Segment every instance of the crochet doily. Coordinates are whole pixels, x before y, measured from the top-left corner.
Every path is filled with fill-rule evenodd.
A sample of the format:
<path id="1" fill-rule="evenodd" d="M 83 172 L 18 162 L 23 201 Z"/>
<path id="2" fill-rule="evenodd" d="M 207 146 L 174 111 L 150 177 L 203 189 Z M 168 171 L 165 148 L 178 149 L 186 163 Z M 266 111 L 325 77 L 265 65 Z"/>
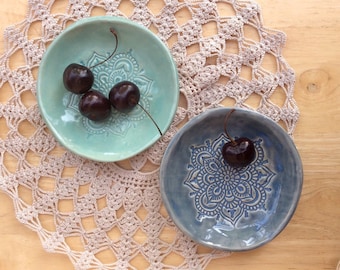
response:
<path id="1" fill-rule="evenodd" d="M 298 119 L 299 111 L 293 97 L 295 74 L 282 56 L 281 51 L 286 39 L 284 32 L 264 28 L 259 7 L 254 1 L 218 0 L 187 1 L 165 0 L 161 8 L 158 0 L 120 0 L 29 0 L 27 17 L 21 22 L 5 29 L 6 50 L 0 59 L 0 122 L 8 129 L 1 131 L 0 143 L 1 173 L 0 186 L 13 200 L 18 220 L 37 232 L 46 251 L 67 254 L 76 269 L 184 269 L 204 269 L 213 258 L 230 255 L 229 253 L 203 248 L 178 231 L 162 205 L 159 188 L 159 166 L 164 152 L 170 140 L 184 123 L 207 109 L 219 106 L 235 106 L 256 110 L 279 123 L 292 135 Z M 75 155 L 61 147 L 48 130 L 42 119 L 35 100 L 37 72 L 39 64 L 48 45 L 70 24 L 82 18 L 98 14 L 124 16 L 149 28 L 168 46 L 178 66 L 181 98 L 175 118 L 168 132 L 148 150 L 124 162 L 110 163 L 94 162 Z"/>

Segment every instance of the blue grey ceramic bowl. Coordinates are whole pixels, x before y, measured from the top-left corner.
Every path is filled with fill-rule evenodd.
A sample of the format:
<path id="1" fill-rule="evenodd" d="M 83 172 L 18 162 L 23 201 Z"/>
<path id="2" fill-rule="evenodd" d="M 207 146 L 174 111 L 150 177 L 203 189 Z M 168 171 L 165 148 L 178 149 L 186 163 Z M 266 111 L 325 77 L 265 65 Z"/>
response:
<path id="1" fill-rule="evenodd" d="M 230 108 L 219 108 L 206 111 L 188 122 L 175 136 L 170 143 L 163 158 L 160 170 L 160 181 L 162 198 L 169 214 L 180 230 L 199 243 L 214 248 L 232 251 L 243 251 L 256 248 L 270 241 L 281 232 L 290 220 L 297 206 L 303 183 L 303 171 L 300 157 L 292 140 L 280 126 L 270 119 L 258 113 L 237 108 L 230 117 L 227 127 L 231 137 L 248 137 L 255 143 L 256 157 L 254 161 L 246 167 L 238 168 L 229 167 L 223 159 L 221 151 L 223 144 L 229 141 L 224 131 L 223 122 Z"/>
<path id="2" fill-rule="evenodd" d="M 92 71 L 95 79 L 93 88 L 107 95 L 113 86 L 120 81 L 127 80 L 134 82 L 139 88 L 141 93 L 140 104 L 151 114 L 163 133 L 168 129 L 177 109 L 179 94 L 179 85 L 176 65 L 166 45 L 154 34 L 146 28 L 127 19 L 109 16 L 101 16 L 83 19 L 71 25 L 56 38 L 48 48 L 41 62 L 38 76 L 37 89 L 38 104 L 43 117 L 49 128 L 60 143 L 70 150 L 79 155 L 90 159 L 109 162 L 126 159 L 135 155 L 149 147 L 159 139 L 160 135 L 156 127 L 146 114 L 137 106 L 129 114 L 120 113 L 114 110 L 107 120 L 100 122 L 94 122 L 82 116 L 79 111 L 78 106 L 80 95 L 76 95 L 67 91 L 63 84 L 63 74 L 65 67 L 72 63 L 77 63 L 90 67 L 107 58 L 115 48 L 115 39 L 110 30 L 111 26 L 116 30 L 118 37 L 118 47 L 114 56 L 104 63 L 93 68 Z"/>

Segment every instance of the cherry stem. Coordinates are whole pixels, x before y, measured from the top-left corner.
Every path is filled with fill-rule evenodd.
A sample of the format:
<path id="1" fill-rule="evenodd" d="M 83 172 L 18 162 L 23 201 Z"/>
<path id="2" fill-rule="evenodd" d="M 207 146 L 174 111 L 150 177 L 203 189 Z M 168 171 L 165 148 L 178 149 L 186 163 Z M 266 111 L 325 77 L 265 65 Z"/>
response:
<path id="1" fill-rule="evenodd" d="M 234 139 L 230 136 L 227 130 L 227 125 L 230 117 L 235 110 L 236 109 L 231 109 L 225 118 L 224 123 L 224 131 L 229 139 L 233 145 L 236 145 L 237 144 Z"/>
<path id="2" fill-rule="evenodd" d="M 137 104 L 148 116 L 154 124 L 156 127 L 160 135 L 163 136 L 163 134 L 160 129 L 159 127 L 153 118 L 147 110 L 145 110 L 143 106 L 138 103 Z"/>
<path id="3" fill-rule="evenodd" d="M 115 47 L 113 51 L 110 55 L 109 57 L 108 57 L 104 60 L 88 68 L 91 69 L 92 69 L 104 63 L 110 59 L 115 53 L 118 47 L 118 37 L 116 32 L 114 28 L 111 27 L 110 30 L 110 32 L 114 35 L 115 39 Z"/>

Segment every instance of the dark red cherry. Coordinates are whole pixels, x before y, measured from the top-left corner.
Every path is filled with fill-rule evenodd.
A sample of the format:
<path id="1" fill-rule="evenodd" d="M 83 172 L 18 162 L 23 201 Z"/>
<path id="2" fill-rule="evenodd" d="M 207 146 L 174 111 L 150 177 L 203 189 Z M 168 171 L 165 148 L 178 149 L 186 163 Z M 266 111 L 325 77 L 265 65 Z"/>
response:
<path id="1" fill-rule="evenodd" d="M 116 43 L 115 42 L 115 47 L 113 51 L 107 58 L 100 62 L 90 67 L 88 67 L 76 63 L 72 63 L 66 67 L 63 73 L 63 83 L 66 89 L 71 92 L 77 94 L 83 94 L 91 89 L 94 81 L 94 76 L 91 70 L 93 68 L 104 63 L 112 57 L 116 51 L 118 46 L 118 38 L 116 33 L 114 29 L 110 27 L 110 32 L 114 35 Z"/>
<path id="2" fill-rule="evenodd" d="M 92 86 L 94 81 L 94 76 L 91 70 L 88 68 L 82 65 L 75 63 L 71 63 L 73 64 L 68 65 L 64 71 L 63 76 L 63 82 L 66 89 L 71 92 L 77 94 L 82 94 L 86 92 L 91 89 Z"/>
<path id="3" fill-rule="evenodd" d="M 96 90 L 91 90 L 87 92 L 81 97 L 79 104 L 79 110 L 81 114 L 91 120 L 96 121 L 100 121 L 104 120 L 110 116 L 111 110 L 111 104 L 104 94 Z"/>
<path id="4" fill-rule="evenodd" d="M 111 104 L 116 110 L 120 112 L 127 113 L 131 111 L 135 107 L 138 105 L 148 116 L 154 124 L 158 131 L 161 136 L 163 135 L 159 127 L 153 118 L 147 110 L 143 106 L 139 104 L 140 96 L 140 91 L 137 85 L 129 81 L 122 81 L 113 86 L 113 87 L 110 91 L 109 95 L 109 99 Z"/>
<path id="5" fill-rule="evenodd" d="M 109 99 L 113 107 L 120 112 L 126 113 L 131 111 L 139 102 L 140 98 L 140 91 L 138 87 L 133 83 L 129 81 L 123 81 L 118 83 L 117 83 L 111 90 L 109 94 Z"/>
<path id="6" fill-rule="evenodd" d="M 253 141 L 246 137 L 243 137 L 235 139 L 231 137 L 227 131 L 227 123 L 231 114 L 236 110 L 232 109 L 226 117 L 224 123 L 224 130 L 226 134 L 230 141 L 224 144 L 222 148 L 222 155 L 224 159 L 230 166 L 235 167 L 244 167 L 248 165 L 255 159 L 256 153 Z"/>
<path id="7" fill-rule="evenodd" d="M 224 159 L 230 166 L 235 167 L 243 167 L 248 165 L 254 160 L 255 156 L 255 150 L 253 142 L 249 139 L 245 137 L 241 137 L 241 138 L 236 139 L 227 143 L 225 143 L 222 149 L 222 154 Z"/>

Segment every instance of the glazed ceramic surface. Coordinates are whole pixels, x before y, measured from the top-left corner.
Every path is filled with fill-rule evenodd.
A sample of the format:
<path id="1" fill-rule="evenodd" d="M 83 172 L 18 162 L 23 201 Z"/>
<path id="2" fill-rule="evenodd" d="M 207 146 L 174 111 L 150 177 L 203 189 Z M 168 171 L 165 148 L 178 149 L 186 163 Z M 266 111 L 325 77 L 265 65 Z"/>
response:
<path id="1" fill-rule="evenodd" d="M 297 150 L 292 140 L 280 126 L 270 119 L 255 112 L 241 109 L 236 109 L 231 115 L 227 125 L 228 131 L 232 137 L 248 137 L 254 142 L 256 151 L 256 158 L 250 165 L 242 168 L 233 168 L 226 164 L 222 157 L 221 148 L 229 140 L 224 131 L 224 120 L 230 109 L 225 107 L 207 111 L 188 122 L 171 141 L 164 155 L 160 170 L 160 179 L 162 197 L 169 214 L 180 229 L 195 241 L 213 248 L 234 251 L 240 251 L 249 250 L 260 246 L 270 241 L 282 231 L 293 215 L 299 200 L 303 181 L 302 164 Z"/>
<path id="2" fill-rule="evenodd" d="M 101 122 L 94 122 L 82 116 L 79 111 L 78 106 L 80 96 L 67 91 L 63 84 L 63 71 L 70 63 L 76 63 L 91 67 L 107 58 L 115 48 L 115 39 L 110 30 L 112 26 L 118 34 L 118 48 L 114 56 L 104 63 L 92 68 L 95 80 L 93 88 L 107 95 L 113 86 L 120 81 L 127 80 L 134 82 L 139 88 L 141 93 L 140 104 L 151 114 L 163 133 L 167 130 L 170 125 L 177 108 L 179 95 L 178 76 L 176 66 L 168 49 L 153 33 L 144 27 L 127 19 L 108 16 L 102 16 L 83 19 L 71 25 L 54 40 L 47 50 L 41 62 L 38 79 L 37 89 L 38 103 L 43 117 L 49 128 L 61 144 L 77 154 L 93 160 L 104 161 L 117 161 L 131 157 L 148 148 L 160 138 L 160 134 L 155 126 L 145 113 L 137 106 L 132 112 L 125 114 L 113 110 L 109 119 Z"/>

